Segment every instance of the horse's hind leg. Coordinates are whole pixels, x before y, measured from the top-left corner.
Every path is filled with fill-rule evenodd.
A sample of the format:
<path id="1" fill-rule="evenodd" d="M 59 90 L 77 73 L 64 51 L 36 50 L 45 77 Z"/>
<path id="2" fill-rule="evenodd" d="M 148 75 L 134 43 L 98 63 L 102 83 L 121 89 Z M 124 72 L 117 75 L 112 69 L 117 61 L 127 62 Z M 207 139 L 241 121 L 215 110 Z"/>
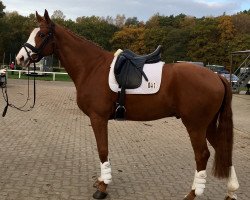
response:
<path id="1" fill-rule="evenodd" d="M 112 179 L 111 172 L 111 165 L 109 160 L 108 159 L 108 132 L 107 130 L 108 120 L 104 119 L 101 117 L 97 115 L 93 115 L 91 116 L 90 117 L 91 123 L 95 136 L 98 150 L 99 156 L 101 163 L 100 162 L 101 171 L 101 175 L 98 179 L 94 185 L 97 189 L 97 191 L 92 196 L 96 199 L 102 199 L 106 198 L 107 194 L 106 190 L 109 183 L 111 183 Z"/>
<path id="2" fill-rule="evenodd" d="M 192 187 L 192 189 L 188 195 L 183 199 L 186 200 L 192 200 L 197 196 L 203 194 L 205 186 L 207 174 L 206 176 L 206 170 L 207 162 L 210 156 L 210 153 L 207 146 L 206 137 L 206 131 L 205 129 L 195 130 L 189 130 L 187 129 L 189 134 L 192 145 L 194 151 L 196 164 L 196 170 L 194 179 Z"/>
<path id="3" fill-rule="evenodd" d="M 234 167 L 231 162 L 230 175 L 228 179 L 227 186 L 227 193 L 225 199 L 226 200 L 236 200 L 237 198 L 237 197 L 235 193 L 236 191 L 239 187 L 239 185 L 236 174 Z M 216 145 L 216 133 L 217 125 L 216 127 L 217 119 L 217 115 L 208 127 L 207 132 L 207 139 L 212 146 L 215 150 L 215 151 L 217 150 Z"/>

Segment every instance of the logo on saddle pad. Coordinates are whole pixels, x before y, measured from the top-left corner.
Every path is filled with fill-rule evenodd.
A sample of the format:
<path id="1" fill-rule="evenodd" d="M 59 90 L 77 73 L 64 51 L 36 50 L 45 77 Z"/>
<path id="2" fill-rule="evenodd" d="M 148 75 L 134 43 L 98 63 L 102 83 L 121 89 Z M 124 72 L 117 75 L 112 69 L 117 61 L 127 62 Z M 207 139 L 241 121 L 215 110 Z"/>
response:
<path id="1" fill-rule="evenodd" d="M 149 82 L 148 83 L 148 88 L 155 88 L 156 87 L 156 83 L 154 82 L 155 83 Z"/>
<path id="2" fill-rule="evenodd" d="M 122 85 L 124 82 L 126 90 L 126 94 L 153 94 L 158 92 L 160 88 L 162 74 L 162 70 L 163 66 L 166 63 L 159 61 L 155 63 L 145 63 L 144 65 L 145 59 L 146 57 L 143 58 L 136 61 L 135 60 L 135 66 L 127 65 L 125 70 L 123 65 L 121 65 L 117 66 L 117 59 L 118 57 L 123 51 L 119 49 L 114 55 L 115 56 L 112 63 L 111 63 L 109 75 L 109 84 L 110 88 L 113 92 L 117 92 L 121 91 L 121 90 Z M 122 57 L 120 60 L 118 60 L 121 64 L 125 64 L 123 63 L 125 62 Z M 136 55 L 131 53 L 128 49 L 124 51 L 129 51 L 128 56 L 131 59 L 130 55 Z M 133 78 L 126 77 L 127 75 L 132 77 Z M 131 70 L 132 68 L 136 68 L 135 70 Z M 137 65 L 137 61 L 139 61 L 139 64 Z M 123 74 L 118 74 L 120 73 L 125 73 Z M 142 68 L 142 64 L 143 62 L 143 66 Z M 140 68 L 142 69 L 137 69 Z"/>

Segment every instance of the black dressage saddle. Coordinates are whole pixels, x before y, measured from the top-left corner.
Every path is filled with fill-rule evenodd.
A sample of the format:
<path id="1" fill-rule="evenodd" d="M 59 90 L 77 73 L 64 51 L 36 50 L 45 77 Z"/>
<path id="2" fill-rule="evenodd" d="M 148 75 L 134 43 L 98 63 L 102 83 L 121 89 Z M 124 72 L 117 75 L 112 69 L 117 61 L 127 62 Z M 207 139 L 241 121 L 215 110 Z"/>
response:
<path id="1" fill-rule="evenodd" d="M 161 53 L 162 47 L 160 44 L 154 52 L 147 55 L 138 55 L 133 52 L 130 50 L 125 50 L 121 53 L 119 55 L 117 58 L 114 68 L 114 72 L 116 80 L 119 85 L 119 88 L 121 88 L 121 91 L 119 93 L 115 117 L 117 120 L 121 120 L 125 119 L 125 112 L 126 110 L 124 105 L 125 95 L 125 90 L 128 89 L 134 89 L 140 87 L 143 78 L 147 81 L 149 80 L 143 70 L 144 64 L 149 64 L 156 63 L 160 61 L 161 61 Z"/>

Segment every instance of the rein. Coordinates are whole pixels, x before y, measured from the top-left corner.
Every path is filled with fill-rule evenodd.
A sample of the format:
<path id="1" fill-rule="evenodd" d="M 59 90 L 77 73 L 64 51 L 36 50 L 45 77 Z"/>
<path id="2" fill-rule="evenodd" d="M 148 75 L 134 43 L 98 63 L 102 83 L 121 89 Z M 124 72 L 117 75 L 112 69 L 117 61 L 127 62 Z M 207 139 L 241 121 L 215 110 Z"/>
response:
<path id="1" fill-rule="evenodd" d="M 26 101 L 23 106 L 18 107 L 13 104 L 9 103 L 9 100 L 7 90 L 7 81 L 5 77 L 5 85 L 6 85 L 4 89 L 2 86 L 2 91 L 3 97 L 6 103 L 6 105 L 3 111 L 2 116 L 3 117 L 5 117 L 6 114 L 9 106 L 23 112 L 27 112 L 32 110 L 34 108 L 36 101 L 36 87 L 35 76 L 32 78 L 34 78 L 33 81 L 33 92 L 34 90 L 33 102 L 32 106 L 29 107 L 31 108 L 25 109 L 23 108 L 26 106 L 30 99 L 29 88 L 30 88 L 29 85 L 30 85 L 29 76 L 28 77 L 28 90 L 27 88 L 28 92 Z M 34 62 L 34 73 L 35 75 L 36 66 Z M 28 75 L 29 73 L 29 67 L 28 69 Z"/>
<path id="2" fill-rule="evenodd" d="M 5 77 L 5 86 L 6 84 L 5 90 L 2 86 L 2 92 L 6 105 L 3 111 L 2 116 L 3 117 L 5 117 L 6 114 L 9 106 L 23 112 L 27 112 L 32 110 L 34 108 L 36 101 L 36 83 L 35 79 L 36 63 L 40 61 L 44 56 L 43 57 L 42 52 L 45 47 L 48 43 L 50 39 L 53 39 L 54 26 L 56 26 L 52 23 L 50 27 L 49 26 L 50 31 L 43 40 L 39 47 L 35 47 L 32 45 L 28 43 L 24 43 L 22 46 L 25 50 L 32 64 L 33 62 L 34 66 L 34 71 L 33 88 L 34 93 L 33 100 L 33 104 L 28 109 L 24 109 L 25 105 L 26 106 L 30 99 L 29 88 L 29 75 L 28 78 L 28 92 L 26 101 L 23 106 L 19 107 L 16 106 L 10 103 L 9 104 L 9 100 L 7 92 L 7 81 Z M 38 56 L 34 59 L 35 58 L 32 58 L 31 52 L 27 50 L 29 49 L 34 53 L 36 53 L 32 55 Z M 29 73 L 30 71 L 28 66 L 28 68 L 28 74 L 31 74 Z"/>

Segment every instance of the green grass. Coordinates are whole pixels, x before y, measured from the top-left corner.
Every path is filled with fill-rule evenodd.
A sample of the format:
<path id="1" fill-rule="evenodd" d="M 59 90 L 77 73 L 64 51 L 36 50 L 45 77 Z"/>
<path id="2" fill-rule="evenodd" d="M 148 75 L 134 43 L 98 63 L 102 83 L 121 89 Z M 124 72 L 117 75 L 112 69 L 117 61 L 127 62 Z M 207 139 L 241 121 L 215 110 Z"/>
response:
<path id="1" fill-rule="evenodd" d="M 64 74 L 56 74 L 55 79 L 55 81 L 72 81 L 69 76 L 70 75 Z M 53 74 L 47 74 L 49 75 L 41 76 L 36 76 L 36 80 L 51 81 L 53 81 Z M 19 79 L 19 77 L 18 73 L 16 72 L 15 71 L 13 75 L 12 72 L 8 72 L 8 79 Z M 20 79 L 28 79 L 28 76 L 24 74 L 21 74 L 21 78 Z M 33 79 L 33 76 L 30 76 L 30 79 Z"/>

